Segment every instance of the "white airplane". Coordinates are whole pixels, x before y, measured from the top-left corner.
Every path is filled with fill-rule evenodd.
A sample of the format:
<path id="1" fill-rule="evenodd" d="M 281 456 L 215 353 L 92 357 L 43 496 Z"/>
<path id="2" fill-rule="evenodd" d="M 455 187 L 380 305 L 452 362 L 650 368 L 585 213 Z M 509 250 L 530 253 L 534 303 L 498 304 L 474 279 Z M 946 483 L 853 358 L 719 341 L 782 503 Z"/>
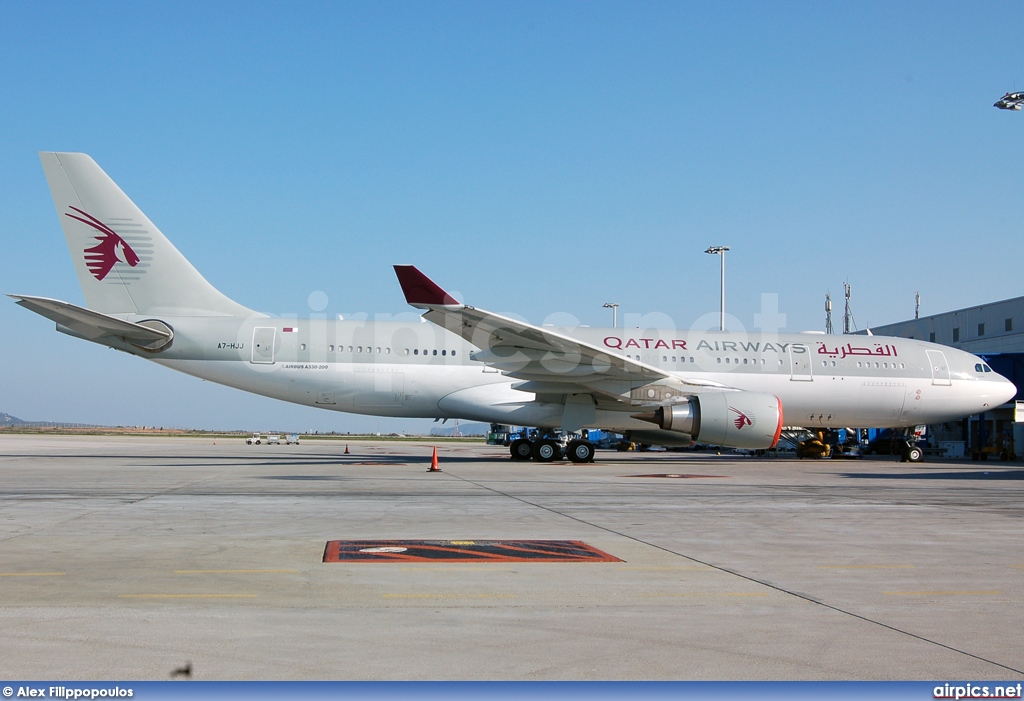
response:
<path id="1" fill-rule="evenodd" d="M 462 304 L 412 266 L 394 266 L 408 303 L 423 310 L 430 324 L 270 317 L 237 304 L 212 286 L 87 154 L 44 152 L 40 156 L 87 306 L 42 297 L 10 295 L 17 303 L 57 323 L 58 331 L 126 352 L 203 379 L 282 400 L 339 411 L 392 417 L 453 418 L 578 432 L 588 427 L 631 433 L 635 440 L 664 445 L 687 445 L 694 441 L 749 450 L 774 447 L 784 424 L 808 427 L 904 427 L 955 420 L 999 406 L 1015 395 L 1016 387 L 970 353 L 922 341 L 874 336 L 733 333 L 577 327 L 540 327 Z M 553 439 L 513 442 L 512 458 L 548 461 L 562 457 L 562 446 Z M 581 436 L 567 444 L 567 456 L 576 463 L 593 460 L 594 446 Z"/>

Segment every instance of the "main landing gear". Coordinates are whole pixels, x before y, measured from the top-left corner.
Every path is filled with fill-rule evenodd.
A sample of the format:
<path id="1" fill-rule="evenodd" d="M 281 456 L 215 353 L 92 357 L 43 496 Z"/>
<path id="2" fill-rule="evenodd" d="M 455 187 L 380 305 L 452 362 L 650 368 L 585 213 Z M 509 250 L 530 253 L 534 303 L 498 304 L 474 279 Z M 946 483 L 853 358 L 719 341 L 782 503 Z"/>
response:
<path id="1" fill-rule="evenodd" d="M 542 438 L 531 441 L 527 439 L 520 438 L 512 442 L 510 446 L 510 453 L 513 461 L 523 461 L 532 459 L 538 462 L 551 462 L 565 458 L 575 463 L 588 463 L 594 461 L 595 447 L 589 440 L 575 438 L 566 444 L 561 440 L 550 438 Z"/>

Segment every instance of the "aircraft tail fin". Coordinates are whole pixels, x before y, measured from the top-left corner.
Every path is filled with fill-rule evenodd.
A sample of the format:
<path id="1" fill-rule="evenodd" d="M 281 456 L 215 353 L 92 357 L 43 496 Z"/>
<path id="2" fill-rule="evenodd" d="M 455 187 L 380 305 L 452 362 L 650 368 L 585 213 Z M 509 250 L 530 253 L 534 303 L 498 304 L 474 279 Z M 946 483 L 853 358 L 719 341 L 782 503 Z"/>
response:
<path id="1" fill-rule="evenodd" d="M 41 152 L 40 157 L 88 308 L 106 314 L 136 313 L 172 316 L 250 316 L 254 312 L 228 298 L 211 285 L 95 162 L 87 154 Z"/>

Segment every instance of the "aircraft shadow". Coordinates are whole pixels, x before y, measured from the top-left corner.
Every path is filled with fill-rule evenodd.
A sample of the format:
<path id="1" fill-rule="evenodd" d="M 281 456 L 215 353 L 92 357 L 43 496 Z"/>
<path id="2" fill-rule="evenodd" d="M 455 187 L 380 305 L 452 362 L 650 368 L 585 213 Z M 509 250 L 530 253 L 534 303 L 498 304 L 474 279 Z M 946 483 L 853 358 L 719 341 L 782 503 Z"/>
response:
<path id="1" fill-rule="evenodd" d="M 1024 480 L 1024 470 L 980 470 L 974 471 L 952 472 L 923 472 L 901 473 L 845 473 L 840 476 L 854 479 L 893 479 L 916 480 L 962 480 L 997 481 Z"/>

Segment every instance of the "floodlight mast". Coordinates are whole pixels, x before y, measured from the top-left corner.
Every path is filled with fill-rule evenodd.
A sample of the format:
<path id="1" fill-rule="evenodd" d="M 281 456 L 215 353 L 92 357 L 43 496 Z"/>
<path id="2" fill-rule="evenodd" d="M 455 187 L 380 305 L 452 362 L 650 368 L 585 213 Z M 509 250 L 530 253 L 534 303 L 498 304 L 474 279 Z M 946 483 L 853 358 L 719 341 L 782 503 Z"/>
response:
<path id="1" fill-rule="evenodd" d="M 617 327 L 617 309 L 620 304 L 610 302 L 604 304 L 602 308 L 608 308 L 612 309 L 613 318 L 613 322 L 612 326 L 613 328 Z"/>
<path id="2" fill-rule="evenodd" d="M 721 256 L 721 290 L 720 323 L 720 330 L 725 331 L 725 252 L 731 249 L 727 246 L 711 246 L 704 252 L 707 254 L 716 254 Z"/>

